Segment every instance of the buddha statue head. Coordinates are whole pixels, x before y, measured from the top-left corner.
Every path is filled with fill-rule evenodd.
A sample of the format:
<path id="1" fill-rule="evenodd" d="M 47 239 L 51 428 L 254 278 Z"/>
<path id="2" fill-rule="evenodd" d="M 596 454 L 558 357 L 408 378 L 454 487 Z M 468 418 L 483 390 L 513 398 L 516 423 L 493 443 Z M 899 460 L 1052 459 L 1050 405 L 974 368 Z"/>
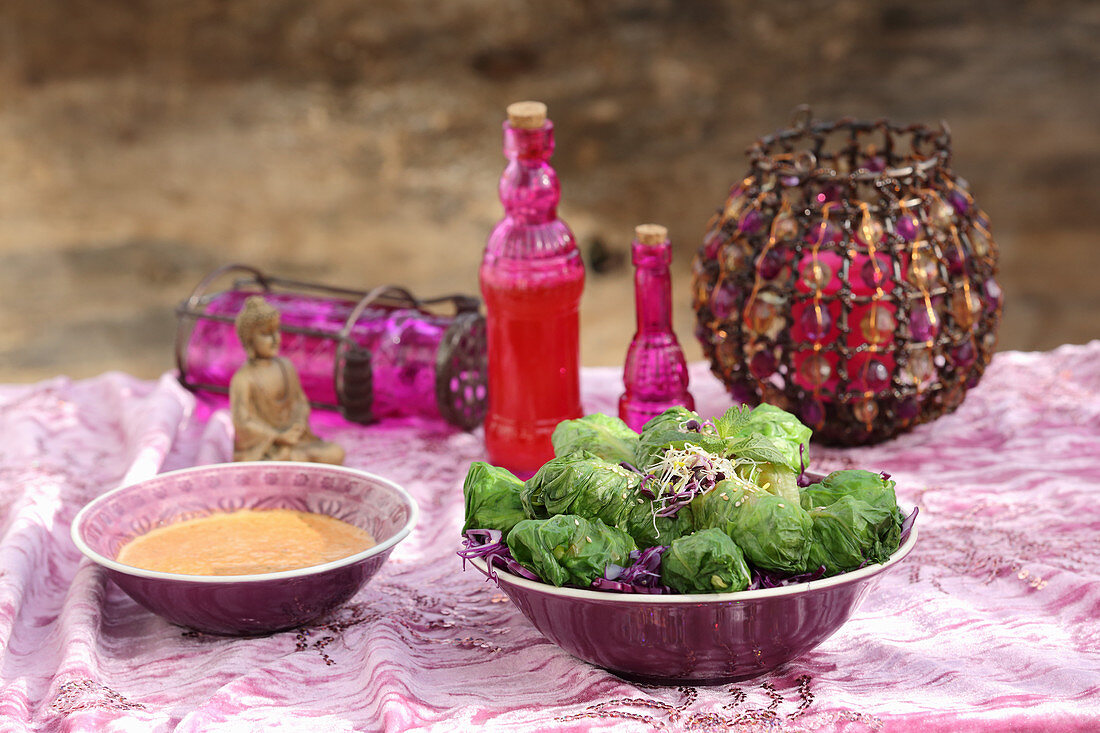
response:
<path id="1" fill-rule="evenodd" d="M 271 358 L 277 355 L 281 339 L 279 330 L 280 320 L 279 312 L 258 295 L 248 297 L 236 318 L 235 323 L 237 335 L 249 358 Z"/>

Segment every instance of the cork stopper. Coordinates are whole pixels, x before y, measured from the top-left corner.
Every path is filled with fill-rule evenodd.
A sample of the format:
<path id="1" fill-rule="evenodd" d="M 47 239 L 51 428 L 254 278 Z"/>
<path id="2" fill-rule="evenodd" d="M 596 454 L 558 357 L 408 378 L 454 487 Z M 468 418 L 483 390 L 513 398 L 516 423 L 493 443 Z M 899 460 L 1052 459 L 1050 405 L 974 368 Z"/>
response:
<path id="1" fill-rule="evenodd" d="M 513 103 L 507 107 L 508 122 L 513 128 L 524 129 L 539 129 L 544 125 L 547 117 L 547 107 L 544 103 L 536 101 L 522 101 Z"/>
<path id="2" fill-rule="evenodd" d="M 664 243 L 668 237 L 668 231 L 666 227 L 658 224 L 642 224 L 635 227 L 635 234 L 637 241 L 645 245 L 656 246 Z"/>

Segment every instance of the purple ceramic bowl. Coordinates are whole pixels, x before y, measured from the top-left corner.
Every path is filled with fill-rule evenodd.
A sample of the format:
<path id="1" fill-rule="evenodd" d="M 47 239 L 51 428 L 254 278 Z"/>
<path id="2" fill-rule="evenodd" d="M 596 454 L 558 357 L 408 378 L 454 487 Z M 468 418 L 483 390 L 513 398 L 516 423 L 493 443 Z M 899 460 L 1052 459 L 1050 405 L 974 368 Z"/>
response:
<path id="1" fill-rule="evenodd" d="M 618 593 L 560 587 L 522 578 L 497 568 L 500 587 L 542 634 L 574 656 L 629 679 L 655 684 L 718 684 L 759 676 L 810 650 L 832 635 L 852 614 L 882 574 L 903 560 L 915 546 L 917 532 L 915 526 L 904 543 L 886 562 L 824 579 L 778 588 L 719 594 L 652 595 Z M 483 559 L 470 560 L 479 571 L 486 572 Z"/>
<path id="2" fill-rule="evenodd" d="M 359 470 L 328 465 L 287 462 L 242 462 L 202 466 L 165 473 L 106 493 L 85 506 L 73 521 L 71 533 L 75 545 L 138 603 L 174 623 L 209 633 L 232 635 L 262 634 L 295 627 L 314 619 L 347 601 L 377 572 L 397 543 L 409 535 L 418 519 L 418 506 L 409 494 L 393 482 Z M 158 527 L 219 512 L 283 508 L 329 515 L 368 531 L 378 544 L 365 551 L 325 564 L 276 573 L 227 576 L 199 576 L 149 571 L 121 564 L 115 560 L 121 547 L 133 538 Z"/>

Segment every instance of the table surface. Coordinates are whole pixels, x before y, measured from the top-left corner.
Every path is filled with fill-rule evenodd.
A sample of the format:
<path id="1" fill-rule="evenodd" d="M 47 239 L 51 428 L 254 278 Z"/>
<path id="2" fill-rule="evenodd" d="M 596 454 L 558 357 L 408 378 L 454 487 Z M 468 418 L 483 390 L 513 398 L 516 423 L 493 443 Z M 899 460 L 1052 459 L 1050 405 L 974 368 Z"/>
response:
<path id="1" fill-rule="evenodd" d="M 307 628 L 261 638 L 229 639 L 187 632 L 141 609 L 78 552 L 69 539 L 70 522 L 85 503 L 122 482 L 161 471 L 229 459 L 232 427 L 224 409 L 213 409 L 179 387 L 170 374 L 152 383 L 114 372 L 81 382 L 59 378 L 32 385 L 0 385 L 0 730 L 510 730 L 1027 731 L 1100 730 L 1100 341 L 1043 353 L 998 353 L 982 381 L 957 411 L 883 445 L 854 449 L 813 449 L 814 469 L 863 467 L 892 473 L 901 500 L 920 505 L 920 538 L 912 556 L 882 580 L 848 624 L 818 648 L 762 678 L 714 687 L 648 687 L 632 684 L 571 657 L 543 638 L 499 591 L 455 556 L 462 519 L 461 485 L 468 463 L 484 457 L 479 433 L 460 433 L 440 424 L 405 418 L 363 428 L 315 411 L 316 431 L 348 448 L 348 465 L 384 475 L 410 489 L 423 509 L 420 524 L 373 581 L 334 615 Z M 586 410 L 613 412 L 621 384 L 618 369 L 585 369 L 583 383 Z M 702 414 L 722 412 L 730 402 L 703 364 L 693 364 L 692 387 Z"/>

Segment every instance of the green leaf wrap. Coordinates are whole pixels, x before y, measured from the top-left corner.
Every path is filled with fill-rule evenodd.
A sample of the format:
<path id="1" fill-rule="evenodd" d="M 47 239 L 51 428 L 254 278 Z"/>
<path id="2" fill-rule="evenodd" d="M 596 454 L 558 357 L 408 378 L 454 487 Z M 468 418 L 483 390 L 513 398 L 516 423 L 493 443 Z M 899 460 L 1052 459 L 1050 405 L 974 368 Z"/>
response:
<path id="1" fill-rule="evenodd" d="M 516 524 L 507 538 L 507 544 L 513 557 L 523 565 L 537 574 L 544 581 L 559 587 L 566 584 L 587 588 L 595 578 L 603 577 L 607 564 L 612 563 L 622 566 L 629 565 L 629 553 L 637 548 L 629 535 L 613 527 L 575 515 L 564 514 L 541 520 L 524 520 Z"/>
<path id="2" fill-rule="evenodd" d="M 734 592 L 746 589 L 752 580 L 742 550 L 720 529 L 707 529 L 676 539 L 662 555 L 661 564 L 661 582 L 682 593 Z"/>
<path id="3" fill-rule="evenodd" d="M 807 559 L 806 570 L 812 570 L 824 566 L 828 575 L 854 570 L 864 564 L 884 562 L 898 547 L 898 532 L 889 530 L 895 523 L 894 515 L 889 509 L 873 506 L 852 496 L 845 496 L 827 506 L 811 509 L 809 513 L 812 520 L 812 533 L 813 539 Z"/>
<path id="4" fill-rule="evenodd" d="M 743 496 L 744 492 L 740 484 L 731 480 L 721 482 L 711 490 L 694 498 L 688 506 L 679 515 L 686 515 L 690 520 L 692 529 L 696 532 L 707 529 L 716 528 L 728 535 L 732 524 L 732 516 L 740 509 L 734 503 Z"/>
<path id="5" fill-rule="evenodd" d="M 498 529 L 506 536 L 515 524 L 527 518 L 520 495 L 525 484 L 508 470 L 482 462 L 474 462 L 470 467 L 463 485 L 463 492 L 465 500 L 465 520 L 462 532 L 472 529 Z"/>
<path id="6" fill-rule="evenodd" d="M 760 495 L 745 493 L 744 500 L 732 518 L 729 535 L 741 548 L 749 560 L 758 568 L 793 573 L 799 572 L 804 568 L 811 538 L 812 519 L 799 504 L 772 494 Z"/>
<path id="7" fill-rule="evenodd" d="M 618 528 L 630 534 L 641 548 L 668 543 L 684 533 L 685 522 L 678 518 L 655 518 L 652 502 L 637 493 L 642 479 L 638 474 L 601 459 L 585 450 L 548 461 L 525 485 L 521 494 L 521 501 L 529 518 L 544 518 L 560 514 L 574 514 Z"/>
<path id="8" fill-rule="evenodd" d="M 850 496 L 880 508 L 897 511 L 897 507 L 894 481 L 883 478 L 881 474 L 863 470 L 852 470 L 836 471 L 828 475 L 821 482 L 802 488 L 801 505 L 807 509 L 829 505 L 846 496 Z"/>
<path id="9" fill-rule="evenodd" d="M 738 475 L 765 490 L 770 493 L 799 504 L 801 503 L 800 492 L 797 482 L 798 474 L 784 465 L 777 463 L 762 463 L 760 464 L 743 464 L 737 468 Z"/>
<path id="10" fill-rule="evenodd" d="M 808 513 L 798 504 L 782 497 L 758 490 L 747 490 L 733 481 L 723 481 L 710 491 L 694 499 L 689 507 L 692 524 L 696 530 L 714 528 L 722 530 L 741 548 L 749 562 L 762 569 L 796 573 L 803 570 L 810 543 L 812 522 Z"/>
<path id="11" fill-rule="evenodd" d="M 555 456 L 559 457 L 583 450 L 588 452 L 612 463 L 627 462 L 633 464 L 639 436 L 619 418 L 599 413 L 594 413 L 579 419 L 562 421 L 556 426 L 551 438 L 554 449 Z"/>

